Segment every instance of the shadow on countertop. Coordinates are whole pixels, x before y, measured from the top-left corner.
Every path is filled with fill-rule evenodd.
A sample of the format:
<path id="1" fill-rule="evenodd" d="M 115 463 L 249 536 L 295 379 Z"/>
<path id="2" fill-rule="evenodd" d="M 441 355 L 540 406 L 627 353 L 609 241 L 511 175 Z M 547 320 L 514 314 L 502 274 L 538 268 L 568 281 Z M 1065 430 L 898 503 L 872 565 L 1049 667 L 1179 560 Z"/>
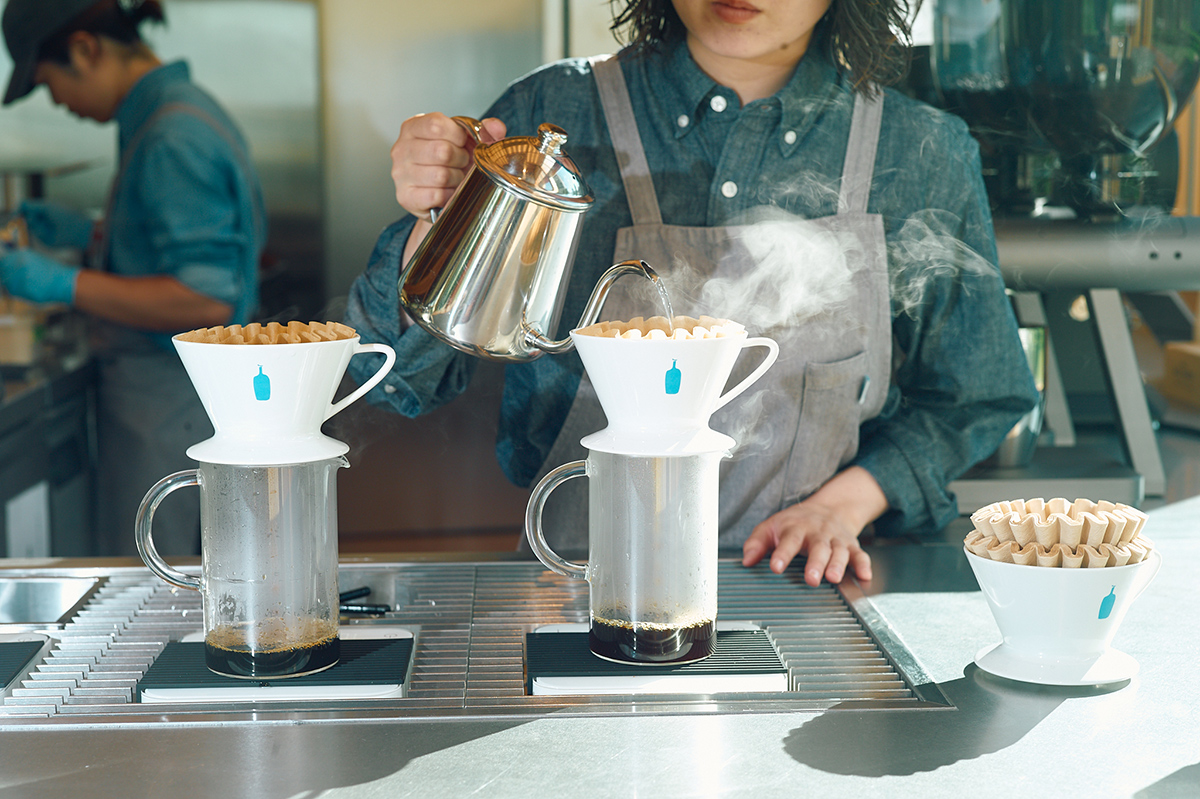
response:
<path id="1" fill-rule="evenodd" d="M 1017 742 L 1067 699 L 1100 695 L 1124 688 L 1129 681 L 1102 687 L 1066 688 L 1017 683 L 993 677 L 970 663 L 962 678 L 938 685 L 956 708 L 944 710 L 908 710 L 887 712 L 850 710 L 822 714 L 791 731 L 784 741 L 784 749 L 795 761 L 827 773 L 868 777 L 907 776 L 997 752 Z"/>
<path id="2" fill-rule="evenodd" d="M 119 795 L 131 797 L 221 797 L 240 796 L 273 799 L 318 795 L 330 789 L 360 786 L 396 773 L 414 759 L 526 724 L 528 720 L 457 724 L 415 722 L 403 724 L 214 725 L 164 729 L 151 736 L 138 735 L 135 730 L 56 730 L 50 735 L 8 735 L 0 755 L 0 774 L 5 775 L 0 797 L 92 795 L 99 786 L 121 786 Z M 45 773 L 46 758 L 34 756 L 33 751 L 49 745 L 66 754 L 54 773 Z"/>
<path id="3" fill-rule="evenodd" d="M 1134 795 L 1134 799 L 1193 799 L 1200 794 L 1200 762 L 1182 768 L 1155 783 L 1148 786 Z"/>

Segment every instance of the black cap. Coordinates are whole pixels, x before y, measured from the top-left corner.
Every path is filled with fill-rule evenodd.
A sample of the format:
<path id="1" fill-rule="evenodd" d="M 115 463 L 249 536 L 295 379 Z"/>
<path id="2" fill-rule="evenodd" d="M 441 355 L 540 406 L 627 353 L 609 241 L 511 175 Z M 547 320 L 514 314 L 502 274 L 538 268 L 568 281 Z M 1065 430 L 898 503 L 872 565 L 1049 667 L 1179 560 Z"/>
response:
<path id="1" fill-rule="evenodd" d="M 33 91 L 38 54 L 43 44 L 57 31 L 99 0 L 9 0 L 4 10 L 2 21 L 3 34 L 14 66 L 3 101 L 6 106 Z"/>

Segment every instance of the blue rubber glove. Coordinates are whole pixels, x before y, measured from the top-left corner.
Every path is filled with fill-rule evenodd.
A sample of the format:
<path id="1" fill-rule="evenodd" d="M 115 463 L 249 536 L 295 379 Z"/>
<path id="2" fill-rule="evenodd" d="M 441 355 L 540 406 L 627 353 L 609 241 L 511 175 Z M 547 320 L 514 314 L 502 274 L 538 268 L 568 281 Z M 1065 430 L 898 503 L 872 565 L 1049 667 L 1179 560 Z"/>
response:
<path id="1" fill-rule="evenodd" d="M 73 303 L 77 278 L 81 268 L 63 264 L 33 250 L 19 248 L 0 257 L 0 282 L 11 295 L 35 303 Z"/>
<path id="2" fill-rule="evenodd" d="M 33 200 L 25 200 L 20 204 L 19 215 L 24 218 L 30 234 L 48 247 L 73 247 L 83 249 L 89 245 L 94 223 L 85 216 L 67 207 L 50 202 Z"/>

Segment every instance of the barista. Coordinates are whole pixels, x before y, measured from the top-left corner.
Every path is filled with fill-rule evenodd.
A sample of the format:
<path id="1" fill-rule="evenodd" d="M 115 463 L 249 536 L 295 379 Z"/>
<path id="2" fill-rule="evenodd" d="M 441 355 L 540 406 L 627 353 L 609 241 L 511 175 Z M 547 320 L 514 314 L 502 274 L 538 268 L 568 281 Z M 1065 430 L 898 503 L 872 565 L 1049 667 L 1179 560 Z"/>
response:
<path id="1" fill-rule="evenodd" d="M 217 102 L 191 82 L 186 62 L 163 64 L 138 33 L 144 20 L 165 21 L 158 0 L 9 0 L 3 14 L 3 32 L 14 67 L 3 101 L 8 105 L 44 83 L 54 101 L 80 117 L 119 125 L 118 165 L 103 218 L 98 224 L 59 205 L 28 202 L 20 207 L 32 236 L 46 246 L 87 249 L 84 267 L 63 263 L 33 249 L 16 250 L 0 258 L 0 280 L 10 294 L 37 303 L 67 303 L 94 320 L 99 376 L 97 412 L 100 465 L 98 477 L 95 555 L 136 555 L 133 530 L 137 507 L 144 493 L 162 476 L 195 465 L 184 455 L 187 447 L 213 434 L 211 425 L 169 339 L 174 333 L 200 327 L 246 322 L 258 305 L 258 260 L 265 241 L 265 221 L 260 186 L 241 134 Z M 178 495 L 158 511 L 155 539 L 162 554 L 192 554 L 199 551 L 198 497 Z"/>
<path id="2" fill-rule="evenodd" d="M 576 59 L 545 66 L 513 84 L 489 110 L 484 126 L 489 136 L 532 135 L 540 122 L 551 121 L 570 133 L 568 149 L 596 198 L 584 222 L 562 319 L 576 321 L 600 273 L 615 261 L 640 257 L 666 272 L 682 252 L 696 270 L 753 269 L 754 264 L 729 265 L 734 224 L 755 206 L 774 205 L 812 224 L 856 236 L 853 291 L 837 312 L 785 328 L 755 331 L 779 339 L 781 357 L 759 384 L 772 389 L 759 424 L 769 432 L 767 450 L 723 465 L 720 502 L 721 546 L 742 546 L 746 566 L 767 556 L 776 572 L 804 552 L 806 582 L 839 581 L 847 568 L 869 580 L 870 563 L 857 538 L 869 524 L 881 535 L 938 530 L 958 514 L 947 483 L 994 450 L 1010 426 L 1034 404 L 1035 392 L 995 260 L 995 246 L 976 145 L 962 122 L 877 85 L 902 74 L 906 56 L 893 31 L 907 35 L 905 0 L 630 0 L 619 9 L 613 27 L 631 32 L 632 43 L 607 63 Z M 397 274 L 429 229 L 429 211 L 445 203 L 469 166 L 471 143 L 462 128 L 440 113 L 407 119 L 391 152 L 398 202 L 411 214 L 386 229 L 351 292 L 348 320 L 366 340 L 387 341 L 398 351 L 396 365 L 372 398 L 410 417 L 433 409 L 465 390 L 475 362 L 414 327 L 403 330 L 397 307 Z M 571 353 L 506 367 L 498 457 L 509 478 L 524 486 L 556 465 L 585 456 L 578 439 L 603 427 L 603 416 L 585 390 L 578 357 Z M 906 224 L 919 220 L 942 226 L 936 232 L 954 243 L 929 256 L 931 269 L 913 282 Z M 546 531 L 586 530 L 586 517 L 578 514 L 572 527 L 547 521 Z M 971 251 L 982 257 L 982 270 L 961 260 Z M 356 377 L 372 368 L 361 362 L 350 366 Z M 695 310 L 721 317 L 721 307 Z"/>

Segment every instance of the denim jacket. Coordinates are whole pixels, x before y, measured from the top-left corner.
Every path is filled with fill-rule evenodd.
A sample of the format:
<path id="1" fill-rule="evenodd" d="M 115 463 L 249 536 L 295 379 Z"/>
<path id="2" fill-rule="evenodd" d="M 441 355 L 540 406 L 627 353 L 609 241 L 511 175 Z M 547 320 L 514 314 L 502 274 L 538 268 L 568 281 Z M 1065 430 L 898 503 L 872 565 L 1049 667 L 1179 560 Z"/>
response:
<path id="1" fill-rule="evenodd" d="M 882 487 L 891 508 L 875 525 L 879 534 L 938 529 L 958 514 L 947 484 L 993 451 L 1013 423 L 1035 403 L 1036 394 L 998 268 L 989 209 L 980 174 L 978 148 L 962 121 L 887 89 L 869 211 L 883 216 L 888 245 L 895 361 L 892 384 L 881 415 L 863 424 L 856 464 L 868 470 Z M 705 76 L 682 43 L 621 61 L 666 225 L 724 226 L 757 206 L 771 205 L 808 219 L 834 215 L 850 123 L 850 86 L 815 48 L 801 60 L 788 84 L 773 96 L 740 107 L 736 94 Z M 583 174 L 596 200 L 585 219 L 557 339 L 574 326 L 599 275 L 610 265 L 616 231 L 632 222 L 588 61 L 571 59 L 544 66 L 512 84 L 485 114 L 505 121 L 509 136 L 532 136 L 541 122 L 552 122 L 568 132 L 567 151 Z M 368 398 L 409 417 L 433 410 L 465 390 L 476 362 L 414 326 L 400 333 L 398 294 L 399 261 L 415 220 L 410 215 L 388 227 L 379 238 L 366 270 L 352 286 L 346 320 L 368 341 L 387 342 L 397 349 L 396 366 Z M 497 450 L 500 465 L 514 484 L 527 485 L 540 468 L 569 410 L 583 367 L 573 352 L 506 367 Z M 366 356 L 352 361 L 350 374 L 361 381 L 379 365 Z M 731 180 L 741 188 L 732 198 L 721 188 Z"/>
<path id="2" fill-rule="evenodd" d="M 230 305 L 233 311 L 228 324 L 248 322 L 258 308 L 258 261 L 266 241 L 266 221 L 261 187 L 249 159 L 247 147 L 234 122 L 211 97 L 191 81 L 187 63 L 180 61 L 160 66 L 140 79 L 118 107 L 115 118 L 119 126 L 119 154 L 125 169 L 118 177 L 107 223 L 109 230 L 108 270 L 123 276 L 170 275 L 194 291 Z M 153 346 L 173 353 L 169 335 L 142 331 L 123 331 L 122 347 Z M 207 119 L 188 113 L 166 113 L 154 119 L 155 111 L 168 104 L 181 104 L 197 108 Z"/>

